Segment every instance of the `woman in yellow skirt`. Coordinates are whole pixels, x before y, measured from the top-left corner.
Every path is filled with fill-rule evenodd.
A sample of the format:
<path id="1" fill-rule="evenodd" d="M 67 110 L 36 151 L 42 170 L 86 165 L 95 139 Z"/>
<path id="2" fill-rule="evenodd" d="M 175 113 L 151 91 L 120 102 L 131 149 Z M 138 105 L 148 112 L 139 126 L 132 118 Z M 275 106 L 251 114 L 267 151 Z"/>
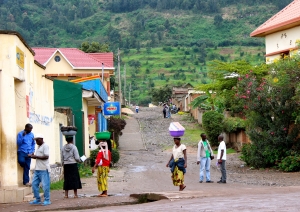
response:
<path id="1" fill-rule="evenodd" d="M 100 148 L 99 152 L 98 152 L 94 167 L 92 169 L 92 173 L 94 173 L 96 168 L 97 168 L 97 179 L 98 189 L 101 193 L 102 190 L 102 193 L 97 196 L 102 197 L 106 197 L 108 196 L 107 192 L 108 188 L 108 174 L 110 169 L 111 153 L 108 148 L 107 143 L 108 142 L 100 142 L 99 144 Z"/>
<path id="2" fill-rule="evenodd" d="M 186 146 L 180 143 L 181 139 L 179 138 L 174 138 L 174 142 L 175 144 L 173 148 L 173 152 L 170 159 L 167 164 L 166 167 L 170 167 L 172 175 L 171 176 L 174 186 L 179 186 L 179 191 L 183 191 L 184 190 L 186 186 L 184 184 L 184 175 L 186 171 L 187 165 L 187 159 Z"/>

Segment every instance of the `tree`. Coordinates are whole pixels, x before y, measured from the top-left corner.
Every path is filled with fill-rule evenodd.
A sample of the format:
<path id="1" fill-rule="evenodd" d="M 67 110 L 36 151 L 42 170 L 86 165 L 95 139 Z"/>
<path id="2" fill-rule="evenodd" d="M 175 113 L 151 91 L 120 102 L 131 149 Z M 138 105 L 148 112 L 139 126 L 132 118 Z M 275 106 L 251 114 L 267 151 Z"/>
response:
<path id="1" fill-rule="evenodd" d="M 222 24 L 223 20 L 222 15 L 219 14 L 215 16 L 214 19 L 214 25 L 219 26 Z"/>
<path id="2" fill-rule="evenodd" d="M 90 42 L 86 41 L 82 43 L 81 46 L 80 50 L 81 50 L 87 53 L 105 52 L 109 52 L 109 45 L 105 43 L 103 44 L 102 44 L 98 42 L 94 42 L 88 43 Z"/>
<path id="3" fill-rule="evenodd" d="M 300 111 L 299 91 L 298 90 L 299 86 L 300 68 L 299 66 L 300 58 L 296 57 L 278 61 L 266 67 L 266 70 L 269 74 L 262 78 L 257 78 L 252 71 L 239 77 L 235 97 L 242 102 L 244 108 L 243 113 L 247 120 L 247 132 L 252 142 L 251 144 L 244 147 L 242 159 L 248 164 L 255 167 L 270 167 L 279 164 L 284 158 L 288 157 L 292 154 L 296 155 L 300 155 L 300 139 L 298 135 L 300 128 L 300 124 L 295 121 Z"/>
<path id="4" fill-rule="evenodd" d="M 169 101 L 169 100 L 171 97 L 172 93 L 172 89 L 169 85 L 165 85 L 164 87 L 156 89 L 152 89 L 150 92 L 150 93 L 152 97 L 152 102 L 154 103 L 165 102 Z"/>
<path id="5" fill-rule="evenodd" d="M 208 139 L 212 145 L 217 146 L 218 144 L 218 136 L 222 133 L 223 129 L 223 127 L 222 123 L 224 118 L 223 114 L 221 114 L 215 111 L 208 111 L 203 114 L 203 128 L 204 128 L 207 135 L 208 135 Z"/>
<path id="6" fill-rule="evenodd" d="M 164 24 L 165 27 L 168 31 L 170 27 L 170 23 L 168 19 L 167 19 Z"/>

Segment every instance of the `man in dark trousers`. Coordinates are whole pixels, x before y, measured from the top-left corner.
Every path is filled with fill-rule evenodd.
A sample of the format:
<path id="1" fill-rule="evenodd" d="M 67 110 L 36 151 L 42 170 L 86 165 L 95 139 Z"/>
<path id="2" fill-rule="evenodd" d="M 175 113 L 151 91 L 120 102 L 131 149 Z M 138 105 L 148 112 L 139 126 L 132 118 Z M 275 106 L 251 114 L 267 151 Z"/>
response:
<path id="1" fill-rule="evenodd" d="M 219 163 L 221 167 L 221 171 L 222 175 L 220 181 L 217 182 L 220 183 L 226 183 L 226 145 L 224 141 L 224 138 L 221 134 L 218 138 L 218 140 L 220 143 L 218 149 L 218 153 L 217 155 L 218 165 Z"/>
<path id="2" fill-rule="evenodd" d="M 18 162 L 23 169 L 23 185 L 30 186 L 31 186 L 30 182 L 29 173 L 30 170 L 31 158 L 28 156 L 34 154 L 35 150 L 35 147 L 34 136 L 32 132 L 33 126 L 30 124 L 25 124 L 25 129 L 18 133 L 17 138 L 18 152 L 17 150 L 18 158 Z"/>

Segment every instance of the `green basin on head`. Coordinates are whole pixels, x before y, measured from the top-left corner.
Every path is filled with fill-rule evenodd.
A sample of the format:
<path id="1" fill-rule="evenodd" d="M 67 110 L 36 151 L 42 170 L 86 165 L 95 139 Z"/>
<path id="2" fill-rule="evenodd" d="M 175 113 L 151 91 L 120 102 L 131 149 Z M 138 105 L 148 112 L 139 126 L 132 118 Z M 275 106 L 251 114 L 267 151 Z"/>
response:
<path id="1" fill-rule="evenodd" d="M 109 132 L 96 132 L 95 135 L 96 139 L 99 140 L 106 140 L 110 139 L 110 137 L 111 133 Z"/>

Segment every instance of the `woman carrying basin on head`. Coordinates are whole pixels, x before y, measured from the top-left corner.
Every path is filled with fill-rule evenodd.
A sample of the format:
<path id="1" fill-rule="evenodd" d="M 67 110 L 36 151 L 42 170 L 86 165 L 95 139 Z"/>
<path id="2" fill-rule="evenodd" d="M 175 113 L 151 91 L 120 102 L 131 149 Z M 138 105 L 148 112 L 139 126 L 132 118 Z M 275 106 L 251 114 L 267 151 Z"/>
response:
<path id="1" fill-rule="evenodd" d="M 184 190 L 186 186 L 184 184 L 184 174 L 186 173 L 187 161 L 186 146 L 180 143 L 181 139 L 179 138 L 174 138 L 174 142 L 175 144 L 173 148 L 173 152 L 169 161 L 166 166 L 171 168 L 172 176 L 171 176 L 174 186 L 179 186 L 179 191 L 183 191 Z"/>
<path id="2" fill-rule="evenodd" d="M 108 175 L 110 168 L 111 157 L 111 153 L 108 147 L 108 145 L 106 141 L 102 140 L 99 143 L 100 150 L 99 151 L 97 155 L 94 167 L 92 169 L 93 174 L 94 173 L 96 168 L 97 170 L 97 179 L 98 189 L 101 193 L 101 191 L 103 192 L 97 196 L 102 197 L 106 197 L 108 196 L 107 192 L 108 188 Z"/>

